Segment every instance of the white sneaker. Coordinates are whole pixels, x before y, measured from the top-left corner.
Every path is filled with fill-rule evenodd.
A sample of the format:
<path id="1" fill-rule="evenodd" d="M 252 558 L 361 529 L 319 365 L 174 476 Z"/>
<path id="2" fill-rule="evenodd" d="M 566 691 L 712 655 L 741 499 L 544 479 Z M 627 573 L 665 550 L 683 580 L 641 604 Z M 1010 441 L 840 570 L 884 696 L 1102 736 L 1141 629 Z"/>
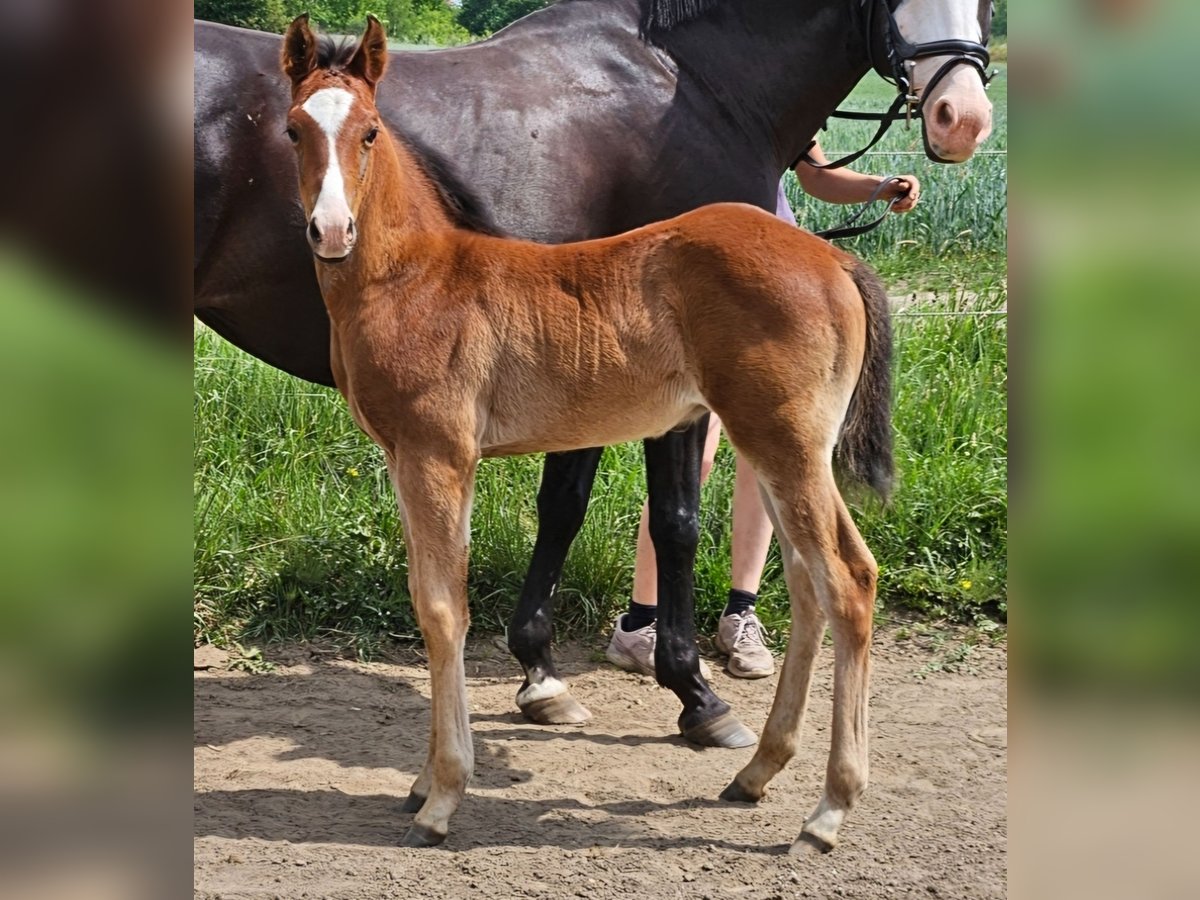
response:
<path id="1" fill-rule="evenodd" d="M 633 631 L 624 631 L 621 626 L 628 613 L 618 616 L 614 626 L 614 631 L 605 655 L 611 663 L 624 670 L 651 676 L 655 675 L 656 622 Z M 700 658 L 699 665 L 700 674 L 708 681 L 712 678 L 711 669 L 704 660 Z"/>
<path id="2" fill-rule="evenodd" d="M 720 618 L 715 642 L 718 649 L 729 656 L 727 671 L 733 676 L 743 678 L 759 678 L 771 675 L 775 670 L 774 659 L 764 640 L 765 630 L 752 608 L 743 614 L 731 614 Z"/>
<path id="3" fill-rule="evenodd" d="M 619 615 L 614 627 L 614 631 L 605 655 L 610 662 L 624 670 L 652 676 L 655 674 L 656 621 L 642 628 L 631 631 L 623 631 L 622 624 L 629 613 Z"/>

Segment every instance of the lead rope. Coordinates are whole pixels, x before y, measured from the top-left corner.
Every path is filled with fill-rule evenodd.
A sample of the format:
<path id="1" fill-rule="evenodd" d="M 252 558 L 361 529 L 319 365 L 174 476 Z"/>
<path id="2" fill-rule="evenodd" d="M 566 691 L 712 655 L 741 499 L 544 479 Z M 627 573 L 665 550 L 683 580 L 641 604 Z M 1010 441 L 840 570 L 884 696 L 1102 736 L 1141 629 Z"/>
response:
<path id="1" fill-rule="evenodd" d="M 857 160 L 865 154 L 881 140 L 894 121 L 910 119 L 911 103 L 912 98 L 907 93 L 899 93 L 886 113 L 859 112 L 834 110 L 830 117 L 859 121 L 879 121 L 880 125 L 868 144 L 859 150 L 828 163 L 818 164 L 811 157 L 809 151 L 811 145 L 788 167 L 793 168 L 803 161 L 817 169 L 829 169 L 843 167 Z M 904 113 L 899 112 L 905 104 L 910 104 Z M 827 122 L 821 130 L 828 130 Z"/>
<path id="2" fill-rule="evenodd" d="M 821 231 L 814 232 L 817 236 L 829 241 L 854 237 L 868 232 L 879 226 L 891 211 L 893 207 L 904 195 L 890 198 L 882 214 L 877 218 L 867 223 L 859 225 L 854 224 L 866 213 L 872 203 L 876 202 L 885 188 L 892 183 L 902 180 L 899 176 L 892 175 L 883 179 L 858 211 L 833 228 Z"/>

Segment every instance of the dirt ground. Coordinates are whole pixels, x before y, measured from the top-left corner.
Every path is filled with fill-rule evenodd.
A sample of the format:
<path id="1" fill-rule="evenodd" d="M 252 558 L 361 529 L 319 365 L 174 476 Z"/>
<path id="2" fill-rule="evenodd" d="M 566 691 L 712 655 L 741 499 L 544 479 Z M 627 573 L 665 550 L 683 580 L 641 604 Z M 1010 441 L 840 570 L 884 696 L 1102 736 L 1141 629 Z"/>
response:
<path id="1" fill-rule="evenodd" d="M 1006 775 L 1007 666 L 1004 648 L 976 647 L 952 672 L 939 669 L 937 656 L 885 631 L 877 634 L 873 655 L 870 785 L 831 855 L 797 860 L 785 852 L 819 798 L 829 734 L 832 651 L 826 647 L 814 685 L 802 749 L 758 805 L 720 803 L 718 794 L 754 750 L 693 749 L 674 733 L 678 701 L 651 680 L 608 667 L 594 647 L 560 646 L 560 668 L 595 717 L 584 726 L 537 727 L 516 714 L 517 665 L 491 642 L 477 642 L 468 650 L 468 689 L 477 762 L 474 778 L 444 846 L 428 851 L 396 847 L 411 818 L 398 810 L 424 758 L 428 732 L 429 678 L 416 651 L 386 663 L 357 664 L 302 647 L 267 653 L 278 668 L 264 675 L 212 670 L 195 677 L 194 895 L 205 898 L 373 898 L 378 897 L 605 898 L 1004 897 L 1007 864 Z M 756 732 L 762 731 L 776 680 L 732 680 L 714 663 L 714 688 Z"/>

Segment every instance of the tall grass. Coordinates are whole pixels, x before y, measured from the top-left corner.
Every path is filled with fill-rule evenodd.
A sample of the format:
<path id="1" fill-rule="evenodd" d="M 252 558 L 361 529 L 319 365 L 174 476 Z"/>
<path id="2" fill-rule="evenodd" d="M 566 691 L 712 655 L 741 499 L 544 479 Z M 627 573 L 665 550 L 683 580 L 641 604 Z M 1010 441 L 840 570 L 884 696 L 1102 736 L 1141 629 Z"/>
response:
<path id="1" fill-rule="evenodd" d="M 915 172 L 923 183 L 921 206 L 846 246 L 875 264 L 898 295 L 923 290 L 922 302 L 899 309 L 896 320 L 896 449 L 900 481 L 888 508 L 866 499 L 854 509 L 857 522 L 881 565 L 879 609 L 911 609 L 928 616 L 964 619 L 1006 616 L 1007 328 L 1005 310 L 1006 175 L 1003 156 L 980 156 L 963 166 L 938 166 L 906 152 L 921 149 L 919 131 L 894 127 L 878 155 L 866 156 L 856 168 L 878 174 Z M 338 638 L 365 654 L 390 636 L 404 639 L 418 635 L 407 592 L 402 536 L 381 453 L 355 426 L 337 392 L 302 383 L 243 354 L 201 326 L 195 332 L 194 452 L 196 636 L 220 642 L 320 636 Z M 640 444 L 606 449 L 583 530 L 573 545 L 561 583 L 557 621 L 560 636 L 602 632 L 629 599 L 637 522 L 646 492 Z M 473 628 L 501 632 L 516 601 L 533 545 L 541 456 L 484 461 L 477 481 L 470 577 Z M 703 495 L 696 575 L 698 627 L 712 631 L 729 585 L 729 527 L 733 472 L 731 451 L 724 445 Z M 765 574 L 758 611 L 779 636 L 787 632 L 787 599 L 774 549 Z M 802 224 L 817 230 L 839 221 L 847 210 L 806 200 L 792 183 L 789 190 Z M 820 140 L 830 156 L 862 146 L 872 127 L 836 121 Z M 889 88 L 869 75 L 845 108 L 884 109 L 890 99 Z M 1006 148 L 1006 75 L 993 84 L 997 129 L 986 150 Z"/>

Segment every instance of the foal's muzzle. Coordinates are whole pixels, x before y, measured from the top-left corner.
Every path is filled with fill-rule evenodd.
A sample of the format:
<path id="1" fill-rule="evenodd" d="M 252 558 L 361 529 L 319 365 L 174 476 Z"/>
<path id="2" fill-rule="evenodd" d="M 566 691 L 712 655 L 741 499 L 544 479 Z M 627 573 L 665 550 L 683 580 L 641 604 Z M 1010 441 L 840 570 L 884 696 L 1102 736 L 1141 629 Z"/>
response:
<path id="1" fill-rule="evenodd" d="M 357 236 L 356 224 L 352 216 L 341 222 L 318 222 L 318 215 L 313 215 L 309 221 L 306 236 L 314 254 L 323 260 L 334 261 L 345 259 L 354 248 Z"/>

